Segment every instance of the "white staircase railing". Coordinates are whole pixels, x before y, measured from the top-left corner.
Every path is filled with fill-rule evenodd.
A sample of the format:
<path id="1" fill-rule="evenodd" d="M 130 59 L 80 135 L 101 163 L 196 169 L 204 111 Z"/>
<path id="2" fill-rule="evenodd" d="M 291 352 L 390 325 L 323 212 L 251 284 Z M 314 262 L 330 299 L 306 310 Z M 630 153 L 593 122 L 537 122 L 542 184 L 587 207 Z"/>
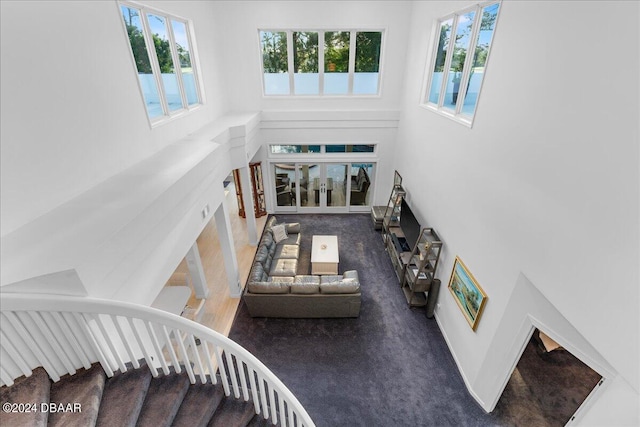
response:
<path id="1" fill-rule="evenodd" d="M 72 375 L 82 367 L 87 368 L 98 361 L 109 378 L 118 370 L 123 372 L 140 366 L 139 360 L 144 359 L 154 378 L 161 371 L 168 375 L 171 366 L 178 373 L 185 371 L 192 383 L 210 381 L 215 384 L 220 382 L 226 395 L 253 402 L 256 414 L 284 426 L 314 426 L 313 422 L 301 404 L 280 380 L 258 359 L 232 340 L 202 325 L 172 314 L 145 306 L 115 301 L 83 297 L 33 294 L 17 294 L 1 293 L 0 298 L 0 385 L 12 385 L 14 380 L 22 375 L 29 376 L 34 368 L 42 366 L 54 382 L 67 373 Z"/>

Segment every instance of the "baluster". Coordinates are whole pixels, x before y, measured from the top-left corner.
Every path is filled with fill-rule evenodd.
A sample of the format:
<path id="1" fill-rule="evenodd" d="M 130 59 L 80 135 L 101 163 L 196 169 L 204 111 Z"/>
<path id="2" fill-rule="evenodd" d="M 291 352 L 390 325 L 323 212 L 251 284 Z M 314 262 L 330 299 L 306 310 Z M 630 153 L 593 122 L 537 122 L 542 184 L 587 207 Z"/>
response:
<path id="1" fill-rule="evenodd" d="M 78 342 L 87 358 L 87 362 L 91 365 L 92 361 L 98 359 L 93 346 L 87 338 L 85 333 L 75 317 L 69 312 L 62 312 L 61 314 L 63 318 L 70 327 L 78 341 Z"/>
<path id="2" fill-rule="evenodd" d="M 119 353 L 111 336 L 107 331 L 100 314 L 96 314 L 98 315 L 92 316 L 96 323 L 104 339 L 107 343 L 107 345 L 117 364 L 121 372 L 126 372 L 127 369 L 120 354 Z"/>
<path id="3" fill-rule="evenodd" d="M 195 376 L 189 359 L 179 330 L 171 329 L 177 342 L 181 357 L 189 378 L 192 385 L 196 383 Z"/>
<path id="4" fill-rule="evenodd" d="M 12 386 L 14 383 L 13 378 L 4 368 L 0 367 L 0 379 L 7 387 Z"/>
<path id="5" fill-rule="evenodd" d="M 98 320 L 100 314 L 90 313 L 81 313 L 82 317 L 85 319 L 87 327 L 91 332 L 96 344 L 101 351 L 112 372 L 114 372 L 119 369 L 119 366 L 115 356 L 111 351 L 109 343 L 108 345 L 109 337 L 100 329 L 100 323 Z"/>
<path id="6" fill-rule="evenodd" d="M 219 371 L 221 378 L 222 385 L 226 396 L 230 396 L 229 382 L 226 370 L 223 361 L 220 349 L 217 345 L 214 348 L 214 350 L 218 364 Z"/>
<path id="7" fill-rule="evenodd" d="M 125 318 L 133 332 L 139 347 L 143 355 L 147 365 L 151 372 L 154 378 L 158 376 L 158 372 L 148 351 L 133 320 L 133 319 L 129 318 Z"/>
<path id="8" fill-rule="evenodd" d="M 41 342 L 41 348 L 45 343 L 48 343 L 51 349 L 66 371 L 70 374 L 75 374 L 76 370 L 72 362 L 68 358 L 55 338 L 54 335 L 48 327 L 38 312 L 29 311 L 24 312 L 28 317 L 22 319 L 28 323 L 30 318 L 31 323 L 30 331 L 32 335 Z M 20 316 L 21 313 L 17 314 Z"/>
<path id="9" fill-rule="evenodd" d="M 260 398 L 263 410 L 263 415 L 265 419 L 269 419 L 271 410 L 270 409 L 267 402 L 267 395 L 269 387 L 267 385 L 263 377 L 258 373 L 258 378 L 260 386 Z"/>
<path id="10" fill-rule="evenodd" d="M 60 376 L 52 361 L 45 355 L 46 353 L 33 338 L 17 312 L 5 312 L 7 318 L 11 324 L 16 330 L 20 336 L 24 341 L 28 348 L 32 350 L 35 357 L 36 357 L 38 364 L 44 368 L 54 382 L 60 380 Z"/>
<path id="11" fill-rule="evenodd" d="M 287 402 L 287 410 L 288 418 L 287 423 L 289 427 L 292 427 L 296 425 L 295 418 L 294 419 L 293 405 L 290 404 L 290 402 Z"/>
<path id="12" fill-rule="evenodd" d="M 275 397 L 274 389 L 271 385 L 269 388 L 269 397 L 271 412 L 272 420 L 272 424 L 277 424 L 277 415 Z"/>
<path id="13" fill-rule="evenodd" d="M 190 345 L 193 351 L 196 361 L 196 365 L 200 374 L 201 383 L 204 384 L 206 383 L 206 376 L 202 363 L 197 346 L 196 345 L 195 340 L 193 334 L 189 334 L 189 339 Z"/>
<path id="14" fill-rule="evenodd" d="M 210 352 L 209 348 L 209 344 L 208 342 L 203 340 L 201 345 L 204 347 L 206 360 L 207 360 L 207 364 L 212 384 L 217 384 L 217 378 L 216 373 Z"/>
<path id="15" fill-rule="evenodd" d="M 95 338 L 93 332 L 89 326 L 87 319 L 83 315 L 82 313 L 73 312 L 71 313 L 88 341 L 92 347 L 103 369 L 108 377 L 112 377 L 114 373 L 103 352 L 101 348 Z"/>
<path id="16" fill-rule="evenodd" d="M 91 363 L 85 354 L 76 337 L 70 327 L 62 316 L 60 312 L 51 312 L 50 314 L 60 329 L 66 337 L 67 340 L 73 349 L 78 359 L 82 365 L 85 369 L 89 369 L 91 367 Z"/>
<path id="17" fill-rule="evenodd" d="M 280 424 L 284 427 L 286 427 L 286 420 L 285 413 L 286 415 L 285 408 L 284 403 L 285 403 L 281 395 L 279 394 L 278 393 L 279 412 Z"/>
<path id="18" fill-rule="evenodd" d="M 110 316 L 112 322 L 116 327 L 117 332 L 122 342 L 124 343 L 127 353 L 134 368 L 137 369 L 140 367 L 137 356 L 135 354 L 131 345 L 130 340 L 124 332 L 124 331 L 117 316 Z"/>
<path id="19" fill-rule="evenodd" d="M 56 345 L 52 345 L 55 352 L 55 346 L 59 347 L 62 351 L 61 358 L 65 356 L 73 370 L 68 373 L 72 374 L 75 373 L 76 368 L 81 365 L 79 358 L 75 354 L 71 345 L 66 338 L 66 336 L 62 330 L 53 318 L 50 312 L 43 312 L 45 311 L 37 313 L 40 320 L 47 328 L 50 332 L 50 335 L 45 332 L 45 336 L 50 336 L 50 340 L 54 341 Z"/>
<path id="20" fill-rule="evenodd" d="M 181 367 L 177 359 L 177 357 L 170 338 L 165 325 L 162 325 L 161 328 L 171 360 L 174 367 L 176 373 L 181 373 L 182 371 Z"/>
<path id="21" fill-rule="evenodd" d="M 236 371 L 230 351 L 226 350 L 225 353 L 226 358 L 232 384 L 235 398 L 239 398 L 240 396 L 237 378 Z"/>
<path id="22" fill-rule="evenodd" d="M 244 368 L 244 364 L 237 356 L 235 357 L 238 368 L 238 369 L 240 376 L 240 383 L 243 394 L 243 397 L 245 401 L 249 401 L 249 393 L 247 385 L 245 373 Z"/>
<path id="23" fill-rule="evenodd" d="M 154 331 L 150 321 L 146 321 L 145 324 L 146 328 L 151 340 L 157 356 L 160 362 L 163 371 L 166 376 L 170 373 L 169 369 L 163 354 L 161 348 Z"/>
<path id="24" fill-rule="evenodd" d="M 256 375 L 257 375 L 255 371 L 251 367 L 249 377 L 250 382 L 253 401 L 256 414 L 260 414 L 261 411 L 260 404 L 258 389 L 255 379 Z"/>
<path id="25" fill-rule="evenodd" d="M 9 320 L 4 313 L 0 313 L 0 330 L 4 331 L 5 335 L 13 340 L 13 344 L 29 366 L 39 366 L 41 365 L 34 353 L 28 346 L 23 338 L 24 334 L 19 333 Z"/>
<path id="26" fill-rule="evenodd" d="M 4 332 L 0 331 L 0 343 L 2 343 L 2 347 L 6 352 L 11 360 L 14 361 L 17 366 L 23 375 L 27 376 L 31 375 L 32 370 L 26 362 L 12 343 L 13 340 L 8 339 L 5 335 Z"/>

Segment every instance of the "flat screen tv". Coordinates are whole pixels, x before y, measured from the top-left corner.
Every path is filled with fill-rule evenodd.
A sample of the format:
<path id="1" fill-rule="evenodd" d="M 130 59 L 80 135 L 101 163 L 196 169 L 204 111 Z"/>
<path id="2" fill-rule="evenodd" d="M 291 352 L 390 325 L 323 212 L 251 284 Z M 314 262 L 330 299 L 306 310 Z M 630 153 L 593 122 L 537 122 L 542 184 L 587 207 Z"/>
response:
<path id="1" fill-rule="evenodd" d="M 400 226 L 404 234 L 407 244 L 410 248 L 407 250 L 412 250 L 419 236 L 420 232 L 420 225 L 414 215 L 406 201 L 403 199 L 401 204 L 400 221 Z"/>

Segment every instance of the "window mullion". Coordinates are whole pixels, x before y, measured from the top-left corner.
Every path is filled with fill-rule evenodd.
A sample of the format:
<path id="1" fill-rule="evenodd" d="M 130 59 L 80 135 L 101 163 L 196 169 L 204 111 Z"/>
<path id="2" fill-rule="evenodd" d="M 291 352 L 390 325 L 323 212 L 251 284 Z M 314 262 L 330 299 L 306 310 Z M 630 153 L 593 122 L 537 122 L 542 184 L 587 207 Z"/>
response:
<path id="1" fill-rule="evenodd" d="M 353 92 L 354 77 L 355 67 L 355 61 L 356 39 L 356 32 L 351 30 L 350 35 L 349 52 L 348 75 L 348 94 L 352 94 Z"/>
<path id="2" fill-rule="evenodd" d="M 294 64 L 293 51 L 294 53 L 293 44 L 293 33 L 290 29 L 286 32 L 287 36 L 287 58 L 289 78 L 289 85 L 290 95 L 295 94 L 294 71 Z"/>
<path id="3" fill-rule="evenodd" d="M 179 89 L 183 107 L 183 109 L 188 109 L 188 103 L 185 90 L 182 72 L 181 65 L 177 51 L 176 43 L 173 32 L 173 27 L 171 18 L 166 17 L 167 21 L 167 34 L 168 34 L 173 63 L 177 78 L 178 88 Z"/>
<path id="4" fill-rule="evenodd" d="M 318 31 L 318 62 L 319 84 L 319 94 L 322 95 L 324 94 L 324 50 L 325 46 L 324 37 L 324 31 Z"/>
<path id="5" fill-rule="evenodd" d="M 475 20 L 471 34 L 464 65 L 463 66 L 463 71 L 460 84 L 458 98 L 456 105 L 455 114 L 460 114 L 461 111 L 464 105 L 467 89 L 469 83 L 471 71 L 475 54 L 475 50 L 480 26 L 481 26 L 482 16 L 482 7 L 478 6 L 475 16 Z"/>
<path id="6" fill-rule="evenodd" d="M 148 21 L 148 13 L 144 8 L 139 11 L 142 15 L 141 20 L 144 30 L 144 37 L 154 77 L 158 88 L 159 96 L 163 110 L 164 116 L 169 116 L 169 110 L 164 85 L 162 80 L 162 76 L 153 39 Z"/>
<path id="7" fill-rule="evenodd" d="M 449 73 L 454 52 L 455 48 L 455 35 L 459 16 L 456 14 L 453 18 L 452 24 L 451 35 L 449 39 L 445 61 L 443 68 L 443 74 L 441 84 L 441 88 L 438 103 L 438 108 L 442 108 L 446 96 L 446 92 L 447 84 L 449 77 Z M 441 21 L 440 24 L 441 26 L 444 21 Z"/>

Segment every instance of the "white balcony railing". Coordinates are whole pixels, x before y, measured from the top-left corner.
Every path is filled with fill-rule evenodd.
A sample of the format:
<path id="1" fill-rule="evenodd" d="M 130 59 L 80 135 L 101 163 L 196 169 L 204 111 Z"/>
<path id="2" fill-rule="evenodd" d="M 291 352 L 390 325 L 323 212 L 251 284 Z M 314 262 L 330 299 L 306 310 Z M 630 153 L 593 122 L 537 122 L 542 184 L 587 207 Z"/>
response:
<path id="1" fill-rule="evenodd" d="M 55 383 L 62 375 L 75 373 L 77 369 L 90 367 L 92 363 L 99 362 L 107 375 L 111 378 L 116 370 L 124 371 L 139 367 L 143 358 L 154 377 L 161 371 L 168 375 L 170 366 L 177 372 L 186 372 L 192 384 L 199 382 L 221 383 L 226 395 L 253 402 L 256 413 L 276 424 L 287 426 L 314 426 L 313 422 L 301 404 L 280 380 L 260 361 L 239 345 L 226 337 L 202 325 L 172 314 L 144 306 L 115 301 L 81 297 L 33 294 L 14 294 L 2 293 L 0 297 L 0 353 L 3 357 L 0 369 L 0 385 L 12 385 L 14 380 L 22 375 L 29 376 L 34 368 L 42 366 Z"/>

